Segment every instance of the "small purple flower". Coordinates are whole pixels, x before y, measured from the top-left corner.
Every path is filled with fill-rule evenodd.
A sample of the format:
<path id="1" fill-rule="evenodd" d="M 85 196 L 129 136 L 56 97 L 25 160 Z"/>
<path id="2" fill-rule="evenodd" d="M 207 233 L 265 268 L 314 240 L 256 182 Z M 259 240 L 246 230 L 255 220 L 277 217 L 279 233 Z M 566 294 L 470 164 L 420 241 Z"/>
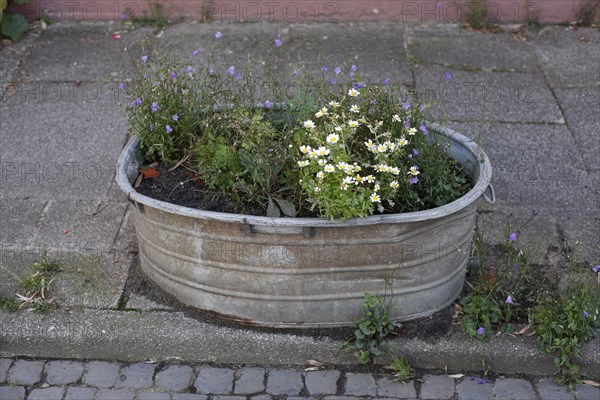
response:
<path id="1" fill-rule="evenodd" d="M 212 67 L 209 71 L 209 75 L 215 75 L 215 71 Z"/>
<path id="2" fill-rule="evenodd" d="M 337 84 L 337 80 L 334 76 L 332 79 L 331 77 L 330 83 L 333 85 Z"/>
<path id="3" fill-rule="evenodd" d="M 329 71 L 327 67 L 323 66 L 322 68 L 322 72 L 325 73 L 327 73 Z"/>
<path id="4" fill-rule="evenodd" d="M 126 87 L 125 83 L 120 83 L 119 85 L 119 89 L 124 90 Z"/>
<path id="5" fill-rule="evenodd" d="M 188 66 L 187 68 L 187 72 L 190 77 L 192 77 L 193 72 L 193 68 L 192 66 Z"/>
<path id="6" fill-rule="evenodd" d="M 152 132 L 155 128 L 154 124 L 150 124 L 150 129 Z"/>
<path id="7" fill-rule="evenodd" d="M 166 125 L 166 129 L 167 133 L 171 133 L 173 130 L 171 126 L 170 125 Z"/>
<path id="8" fill-rule="evenodd" d="M 593 267 L 592 270 L 595 274 L 596 273 L 600 272 L 600 265 L 597 265 Z"/>
<path id="9" fill-rule="evenodd" d="M 200 50 L 195 50 L 192 52 L 192 56 L 194 56 L 198 55 L 199 51 Z"/>
<path id="10" fill-rule="evenodd" d="M 476 330 L 476 334 L 479 335 L 484 335 L 485 333 L 485 329 L 484 327 L 480 327 Z"/>
<path id="11" fill-rule="evenodd" d="M 364 88 L 365 86 L 366 85 L 362 82 L 353 82 L 352 87 L 355 89 L 359 90 Z"/>
<path id="12" fill-rule="evenodd" d="M 240 80 L 242 78 L 242 74 L 238 72 L 238 73 L 235 74 L 234 79 L 236 81 Z"/>
<path id="13" fill-rule="evenodd" d="M 383 82 L 383 83 L 385 86 L 389 86 L 390 80 L 390 78 L 386 78 Z"/>
<path id="14" fill-rule="evenodd" d="M 178 114 L 174 114 L 172 117 L 173 122 L 174 121 L 178 121 L 179 119 L 179 118 Z"/>
<path id="15" fill-rule="evenodd" d="M 153 102 L 151 106 L 151 111 L 152 113 L 156 113 L 158 111 L 159 107 L 157 102 Z"/>
<path id="16" fill-rule="evenodd" d="M 413 149 L 413 150 L 412 152 L 414 156 L 418 156 L 420 154 L 418 150 L 417 149 Z"/>
<path id="17" fill-rule="evenodd" d="M 419 128 L 423 133 L 423 134 L 427 135 L 428 133 L 427 127 L 425 125 L 421 125 Z"/>
<path id="18" fill-rule="evenodd" d="M 272 103 L 268 100 L 267 99 L 264 103 L 264 108 L 266 109 L 270 109 L 272 107 Z"/>
<path id="19" fill-rule="evenodd" d="M 450 73 L 446 71 L 445 74 L 445 80 L 448 81 L 452 79 L 450 78 L 452 78 Z"/>
<path id="20" fill-rule="evenodd" d="M 513 269 L 518 270 L 520 267 L 521 266 L 517 263 L 515 263 L 513 267 Z"/>
<path id="21" fill-rule="evenodd" d="M 145 79 L 149 76 L 145 73 L 143 75 L 144 80 Z"/>
<path id="22" fill-rule="evenodd" d="M 229 75 L 234 76 L 235 74 L 235 67 L 233 66 L 231 66 L 227 69 L 226 73 Z"/>
<path id="23" fill-rule="evenodd" d="M 340 67 L 336 67 L 334 70 L 334 72 L 337 76 L 338 75 L 341 73 L 341 69 Z"/>
<path id="24" fill-rule="evenodd" d="M 138 97 L 139 98 L 137 98 L 133 101 L 132 101 L 131 105 L 134 106 L 143 104 L 142 103 L 142 99 Z"/>
<path id="25" fill-rule="evenodd" d="M 473 381 L 474 381 L 475 377 L 474 379 L 474 376 L 470 376 L 470 380 Z"/>
<path id="26" fill-rule="evenodd" d="M 350 79 L 353 79 L 355 75 L 354 71 L 351 71 L 349 74 Z"/>
<path id="27" fill-rule="evenodd" d="M 478 379 L 478 384 L 482 385 L 483 383 L 484 385 L 484 381 L 480 379 L 479 381 Z"/>
<path id="28" fill-rule="evenodd" d="M 589 313 L 588 312 L 584 310 L 583 313 L 584 318 L 588 318 L 589 317 Z"/>
<path id="29" fill-rule="evenodd" d="M 275 38 L 275 45 L 277 48 L 281 47 L 283 43 L 281 39 L 279 38 Z"/>
<path id="30" fill-rule="evenodd" d="M 413 177 L 409 178 L 409 183 L 412 185 L 417 183 L 418 182 L 418 178 L 416 177 Z"/>
<path id="31" fill-rule="evenodd" d="M 422 113 L 425 109 L 425 104 L 421 104 L 420 106 L 420 110 Z"/>
<path id="32" fill-rule="evenodd" d="M 354 72 L 359 68 L 357 66 L 353 64 L 352 66 L 351 64 L 351 71 Z"/>
<path id="33" fill-rule="evenodd" d="M 141 59 L 145 64 L 148 60 L 148 57 L 149 56 L 145 55 L 141 57 Z"/>
<path id="34" fill-rule="evenodd" d="M 406 102 L 405 101 L 402 105 L 402 107 L 405 111 L 406 110 L 410 109 L 410 103 Z"/>
<path id="35" fill-rule="evenodd" d="M 128 15 L 124 13 L 122 13 L 121 16 L 121 20 L 123 20 L 123 21 L 127 19 Z"/>
<path id="36" fill-rule="evenodd" d="M 505 301 L 506 304 L 513 304 L 513 300 L 512 296 L 508 295 L 508 296 Z"/>
<path id="37" fill-rule="evenodd" d="M 220 39 L 223 37 L 222 33 L 219 31 L 218 30 L 215 34 L 215 38 Z"/>
<path id="38" fill-rule="evenodd" d="M 170 75 L 173 80 L 176 80 L 177 79 L 177 75 L 176 71 L 172 71 Z"/>
<path id="39" fill-rule="evenodd" d="M 509 235 L 509 241 L 514 241 L 516 240 L 518 235 L 517 234 L 516 232 L 511 232 Z"/>
<path id="40" fill-rule="evenodd" d="M 404 124 L 404 127 L 408 129 L 410 126 L 410 121 L 411 120 L 407 119 Z"/>
<path id="41" fill-rule="evenodd" d="M 297 70 L 293 70 L 292 76 L 295 77 L 299 75 L 297 74 L 299 74 Z"/>

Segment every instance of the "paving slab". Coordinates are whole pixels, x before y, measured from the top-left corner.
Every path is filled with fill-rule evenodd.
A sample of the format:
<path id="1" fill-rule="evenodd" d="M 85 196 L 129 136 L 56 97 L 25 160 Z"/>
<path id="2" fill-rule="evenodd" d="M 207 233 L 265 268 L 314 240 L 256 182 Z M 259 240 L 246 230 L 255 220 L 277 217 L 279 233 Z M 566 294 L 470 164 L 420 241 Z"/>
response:
<path id="1" fill-rule="evenodd" d="M 203 394 L 231 394 L 233 390 L 234 372 L 235 371 L 223 368 L 215 368 L 206 366 L 199 369 L 197 378 L 194 383 L 194 385 L 199 392 Z"/>
<path id="2" fill-rule="evenodd" d="M 0 230 L 0 250 L 12 248 L 21 248 L 33 244 L 37 231 L 38 223 L 48 207 L 48 201 L 29 198 L 14 199 L 8 198 L 0 198 L 0 222 L 4 228 Z M 4 183 L 2 180 L 2 184 L 0 187 L 4 187 Z"/>
<path id="3" fill-rule="evenodd" d="M 4 400 L 25 400 L 25 394 L 26 392 L 24 386 L 0 386 L 0 398 Z"/>
<path id="4" fill-rule="evenodd" d="M 600 86 L 600 71 L 597 67 L 600 63 L 600 32 L 593 28 L 581 28 L 575 31 L 569 30 L 563 26 L 550 26 L 545 27 L 536 35 L 531 35 L 531 42 L 539 59 L 541 66 L 545 71 L 552 86 L 556 88 L 573 86 L 577 87 Z"/>
<path id="5" fill-rule="evenodd" d="M 600 139 L 600 87 L 587 87 L 589 88 L 556 89 L 555 91 L 557 98 L 566 117 L 569 128 L 575 138 L 576 143 L 584 161 L 587 170 L 600 169 Z"/>
<path id="6" fill-rule="evenodd" d="M 296 396 L 300 395 L 304 386 L 302 378 L 302 374 L 300 371 L 289 369 L 291 370 L 272 370 L 268 372 L 267 381 L 267 387 L 266 389 L 267 393 L 274 395 L 279 395 Z"/>
<path id="7" fill-rule="evenodd" d="M 576 389 L 576 396 L 577 400 L 595 400 L 600 399 L 600 388 L 589 385 L 579 385 Z"/>
<path id="8" fill-rule="evenodd" d="M 34 42 L 29 55 L 19 68 L 26 73 L 21 78 L 30 81 L 40 81 L 73 82 L 77 80 L 84 82 L 122 79 L 129 75 L 131 61 L 131 57 L 135 57 L 142 51 L 140 47 L 146 43 L 146 37 L 153 32 L 149 27 L 138 27 L 111 22 L 76 22 L 63 21 L 52 25 L 41 33 L 39 38 Z M 115 40 L 112 35 L 119 30 L 120 38 Z"/>
<path id="9" fill-rule="evenodd" d="M 0 101 L 6 92 L 13 90 L 16 82 L 21 76 L 16 74 L 16 73 L 20 64 L 25 58 L 29 52 L 30 48 L 39 35 L 39 29 L 30 29 L 25 32 L 21 39 L 15 42 L 11 42 L 10 44 L 0 43 L 0 51 L 2 55 L 0 58 Z"/>
<path id="10" fill-rule="evenodd" d="M 305 384 L 308 391 L 311 395 L 328 395 L 337 393 L 337 382 L 340 375 L 340 371 L 310 371 L 305 374 Z"/>
<path id="11" fill-rule="evenodd" d="M 98 390 L 97 388 L 79 387 L 74 386 L 70 386 L 67 390 L 65 400 L 93 400 L 95 394 Z"/>
<path id="12" fill-rule="evenodd" d="M 515 244 L 521 249 L 525 251 L 530 262 L 539 265 L 547 265 L 549 254 L 555 249 L 560 248 L 561 244 L 561 238 L 557 229 L 558 219 L 555 215 L 543 210 L 534 217 L 532 211 L 515 208 L 504 209 L 478 213 L 476 226 L 478 231 L 482 236 L 483 240 L 486 245 L 497 246 L 507 242 L 506 231 L 509 223 L 514 225 L 516 217 L 523 221 L 533 218 L 524 228 L 520 230 L 519 235 Z"/>
<path id="13" fill-rule="evenodd" d="M 120 365 L 116 363 L 112 363 L 100 361 L 91 361 L 86 364 L 86 372 L 82 381 L 84 384 L 100 388 L 110 388 L 115 384 L 120 374 Z"/>
<path id="14" fill-rule="evenodd" d="M 153 383 L 153 377 L 156 366 L 155 364 L 143 363 L 136 363 L 123 368 L 119 376 L 115 385 L 115 388 L 119 388 L 140 389 L 152 387 Z"/>
<path id="15" fill-rule="evenodd" d="M 560 216 L 560 220 L 561 232 L 564 236 L 565 245 L 571 248 L 573 252 L 573 259 L 579 262 L 584 262 L 592 266 L 600 264 L 600 236 L 600 212 L 595 213 L 585 216 L 574 217 L 569 215 Z"/>
<path id="16" fill-rule="evenodd" d="M 473 400 L 490 399 L 494 398 L 493 395 L 493 386 L 489 384 L 479 384 L 478 381 L 465 380 L 457 385 L 456 389 L 458 396 L 458 400 Z"/>
<path id="17" fill-rule="evenodd" d="M 561 125 L 513 124 L 491 124 L 484 129 L 479 138 L 472 132 L 477 132 L 479 128 L 476 124 L 451 123 L 447 125 L 479 142 L 490 159 L 493 170 L 492 183 L 495 189 L 498 202 L 496 209 L 503 207 L 533 209 L 548 209 L 564 214 L 569 213 L 573 215 L 582 212 L 589 214 L 589 210 L 598 210 L 594 190 L 589 176 L 586 172 L 573 137 L 566 127 Z"/>
<path id="18" fill-rule="evenodd" d="M 409 52 L 419 64 L 430 64 L 451 65 L 457 68 L 508 70 L 514 71 L 533 72 L 537 70 L 537 60 L 528 43 L 515 40 L 513 35 L 510 31 L 494 34 L 468 31 L 456 24 L 440 24 L 419 26 L 407 30 L 407 40 Z"/>
<path id="19" fill-rule="evenodd" d="M 346 373 L 345 394 L 355 396 L 376 396 L 377 392 L 377 387 L 375 379 L 372 374 L 362 373 Z"/>
<path id="20" fill-rule="evenodd" d="M 28 397 L 28 400 L 62 400 L 65 390 L 64 388 L 54 387 L 50 387 L 48 388 L 37 388 L 32 390 Z"/>
<path id="21" fill-rule="evenodd" d="M 435 65 L 423 65 L 416 69 L 416 90 L 422 100 L 435 102 L 429 113 L 436 121 L 443 121 L 448 119 L 464 121 L 540 122 L 553 123 L 564 123 L 564 119 L 552 93 L 547 86 L 543 75 L 536 73 L 472 71 L 455 70 Z M 446 80 L 446 72 L 450 73 L 452 79 Z"/>
<path id="22" fill-rule="evenodd" d="M 79 86 L 58 82 L 26 82 L 19 85 L 19 91 L 5 98 L 2 107 L 3 114 L 11 116 L 0 123 L 0 136 L 2 140 L 0 151 L 3 173 L 3 198 L 31 198 L 53 200 L 99 200 L 105 197 L 114 177 L 115 164 L 123 145 L 127 129 L 125 116 L 118 102 L 125 100 L 115 84 L 105 83 L 83 83 Z"/>

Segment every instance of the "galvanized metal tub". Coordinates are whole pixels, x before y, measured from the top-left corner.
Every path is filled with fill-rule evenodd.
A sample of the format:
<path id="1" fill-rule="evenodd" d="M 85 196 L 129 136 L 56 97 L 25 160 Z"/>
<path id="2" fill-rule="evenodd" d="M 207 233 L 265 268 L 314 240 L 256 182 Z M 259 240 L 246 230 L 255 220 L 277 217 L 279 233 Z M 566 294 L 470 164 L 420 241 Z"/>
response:
<path id="1" fill-rule="evenodd" d="M 138 162 L 134 156 L 139 142 L 133 138 L 123 151 L 118 162 L 117 182 L 130 200 L 138 239 L 141 268 L 150 279 L 183 303 L 244 324 L 277 327 L 292 327 L 301 328 L 347 326 L 360 317 L 364 293 L 384 293 L 387 280 L 393 277 L 394 320 L 408 320 L 430 315 L 450 305 L 461 292 L 476 215 L 475 201 L 487 190 L 491 177 L 491 168 L 488 158 L 476 144 L 466 137 L 443 127 L 431 124 L 430 131 L 449 143 L 449 154 L 469 170 L 474 179 L 474 187 L 465 195 L 452 203 L 431 210 L 391 215 L 381 215 L 341 222 L 315 218 L 274 218 L 211 212 L 175 205 L 150 198 L 135 191 L 131 185 L 137 175 Z"/>

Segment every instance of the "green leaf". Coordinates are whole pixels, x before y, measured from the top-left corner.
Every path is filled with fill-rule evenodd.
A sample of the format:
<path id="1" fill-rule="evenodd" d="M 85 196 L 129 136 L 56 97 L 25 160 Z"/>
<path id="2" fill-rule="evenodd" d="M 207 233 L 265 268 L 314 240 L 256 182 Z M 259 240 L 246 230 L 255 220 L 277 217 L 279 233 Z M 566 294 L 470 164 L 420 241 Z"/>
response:
<path id="1" fill-rule="evenodd" d="M 238 153 L 239 153 L 240 162 L 247 170 L 251 170 L 253 167 L 254 163 L 254 159 L 252 155 L 246 150 L 242 148 L 240 148 Z"/>
<path id="2" fill-rule="evenodd" d="M 272 199 L 270 199 L 268 200 L 267 211 L 267 217 L 275 217 L 277 218 L 281 216 L 279 208 L 276 206 Z"/>
<path id="3" fill-rule="evenodd" d="M 31 0 L 12 0 L 17 4 L 22 5 L 26 4 Z"/>
<path id="4" fill-rule="evenodd" d="M 18 40 L 27 29 L 28 28 L 28 24 L 26 20 L 23 16 L 19 15 L 10 15 L 4 14 L 0 23 L 0 32 L 5 35 L 9 37 L 14 41 Z"/>
<path id="5" fill-rule="evenodd" d="M 295 205 L 292 203 L 288 201 L 282 199 L 276 198 L 276 201 L 284 214 L 289 217 L 294 217 L 297 215 L 297 211 Z"/>

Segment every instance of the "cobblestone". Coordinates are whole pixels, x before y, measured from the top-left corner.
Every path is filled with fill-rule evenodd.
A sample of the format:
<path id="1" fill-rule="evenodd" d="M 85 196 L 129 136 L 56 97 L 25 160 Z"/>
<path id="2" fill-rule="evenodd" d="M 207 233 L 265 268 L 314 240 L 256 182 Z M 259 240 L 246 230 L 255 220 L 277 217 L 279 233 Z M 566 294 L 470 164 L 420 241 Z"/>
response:
<path id="1" fill-rule="evenodd" d="M 115 385 L 116 388 L 126 388 L 139 389 L 152 387 L 153 381 L 153 376 L 156 365 L 153 364 L 137 363 L 124 368 Z"/>
<path id="2" fill-rule="evenodd" d="M 600 388 L 598 387 L 594 387 L 587 385 L 582 385 L 576 388 L 576 396 L 577 400 L 599 400 L 600 398 Z"/>
<path id="3" fill-rule="evenodd" d="M 13 384 L 32 385 L 40 381 L 41 379 L 41 374 L 43 370 L 44 361 L 38 361 L 18 360 L 13 366 L 10 371 L 8 381 Z"/>
<path id="4" fill-rule="evenodd" d="M 527 400 L 536 400 L 536 395 L 530 383 L 523 379 L 504 378 L 506 379 L 497 379 L 494 386 L 494 395 L 498 398 L 502 399 Z"/>
<path id="5" fill-rule="evenodd" d="M 279 395 L 298 396 L 305 385 L 303 385 L 301 372 L 293 370 L 271 370 L 268 374 L 267 387 L 266 392 L 273 395 Z"/>
<path id="6" fill-rule="evenodd" d="M 530 379 L 508 377 L 486 382 L 472 378 L 456 379 L 446 375 L 426 374 L 406 383 L 394 381 L 391 373 L 361 373 L 332 369 L 305 372 L 287 367 L 233 366 L 199 366 L 176 363 L 169 365 L 161 364 L 161 369 L 153 376 L 157 368 L 156 364 L 97 361 L 81 362 L 65 360 L 42 361 L 4 358 L 4 367 L 10 378 L 14 374 L 35 383 L 22 385 L 6 382 L 0 385 L 0 400 L 162 400 L 362 400 L 373 399 L 390 400 L 394 399 L 445 400 L 600 400 L 600 388 L 580 384 L 573 392 L 556 384 L 552 378 Z M 46 382 L 42 384 L 40 377 L 45 377 L 42 371 L 46 371 Z M 123 375 L 123 380 L 116 378 Z"/>
<path id="7" fill-rule="evenodd" d="M 5 358 L 1 358 L 0 361 L 0 383 L 4 383 L 6 380 L 8 372 L 9 369 L 12 364 L 12 359 Z"/>
<path id="8" fill-rule="evenodd" d="M 340 375 L 340 371 L 329 370 L 325 371 L 308 371 L 305 377 L 306 388 L 311 395 L 318 395 L 337 394 L 337 382 Z"/>
<path id="9" fill-rule="evenodd" d="M 181 391 L 189 387 L 191 383 L 193 373 L 194 373 L 193 369 L 189 366 L 181 365 L 172 365 L 161 371 L 157 374 L 155 382 L 157 386 L 159 386 L 167 390 L 174 391 Z"/>
<path id="10" fill-rule="evenodd" d="M 236 375 L 237 377 L 235 384 L 235 394 L 246 394 L 259 393 L 265 391 L 265 386 L 264 382 L 265 376 L 265 369 L 258 367 L 244 367 L 237 371 Z"/>
<path id="11" fill-rule="evenodd" d="M 117 399 L 122 400 L 133 400 L 135 395 L 132 391 L 125 389 L 100 389 L 96 395 L 95 400 L 113 400 Z"/>
<path id="12" fill-rule="evenodd" d="M 383 397 L 389 397 L 407 399 L 414 399 L 417 397 L 415 388 L 413 380 L 404 383 L 402 382 L 396 382 L 391 378 L 385 377 L 377 380 L 377 388 L 378 396 Z"/>
<path id="13" fill-rule="evenodd" d="M 0 386 L 0 399 L 5 400 L 24 400 L 25 396 L 25 388 L 21 386 Z"/>
<path id="14" fill-rule="evenodd" d="M 377 389 L 376 382 L 373 375 L 364 373 L 347 373 L 346 376 L 345 392 L 347 395 L 358 396 L 377 396 Z"/>
<path id="15" fill-rule="evenodd" d="M 46 364 L 46 382 L 51 385 L 71 384 L 77 382 L 81 377 L 84 371 L 83 363 L 71 361 L 51 361 Z"/>
<path id="16" fill-rule="evenodd" d="M 88 385 L 100 388 L 110 388 L 115 384 L 119 375 L 120 363 L 114 363 L 98 361 L 93 361 L 86 364 L 86 373 L 84 377 L 83 382 Z"/>
<path id="17" fill-rule="evenodd" d="M 489 384 L 479 384 L 478 381 L 464 380 L 463 382 L 457 385 L 458 400 L 472 400 L 493 399 L 493 387 Z"/>
<path id="18" fill-rule="evenodd" d="M 447 376 L 439 376 L 427 375 L 423 377 L 423 382 L 420 389 L 419 397 L 422 399 L 450 399 L 454 396 L 455 390 L 455 383 L 454 379 Z"/>
<path id="19" fill-rule="evenodd" d="M 50 387 L 48 388 L 41 388 L 32 390 L 28 397 L 28 400 L 62 400 L 65 390 L 64 388 L 54 387 Z"/>
<path id="20" fill-rule="evenodd" d="M 224 368 L 202 367 L 199 371 L 198 376 L 193 384 L 199 392 L 205 394 L 222 394 L 227 395 L 232 393 L 233 388 L 234 370 Z"/>
<path id="21" fill-rule="evenodd" d="M 574 400 L 574 393 L 570 391 L 564 386 L 560 386 L 552 379 L 540 379 L 538 383 L 538 391 L 540 396 L 542 400 Z"/>
<path id="22" fill-rule="evenodd" d="M 68 387 L 65 400 L 93 400 L 95 395 L 98 390 L 97 388 L 81 387 L 72 387 Z"/>

